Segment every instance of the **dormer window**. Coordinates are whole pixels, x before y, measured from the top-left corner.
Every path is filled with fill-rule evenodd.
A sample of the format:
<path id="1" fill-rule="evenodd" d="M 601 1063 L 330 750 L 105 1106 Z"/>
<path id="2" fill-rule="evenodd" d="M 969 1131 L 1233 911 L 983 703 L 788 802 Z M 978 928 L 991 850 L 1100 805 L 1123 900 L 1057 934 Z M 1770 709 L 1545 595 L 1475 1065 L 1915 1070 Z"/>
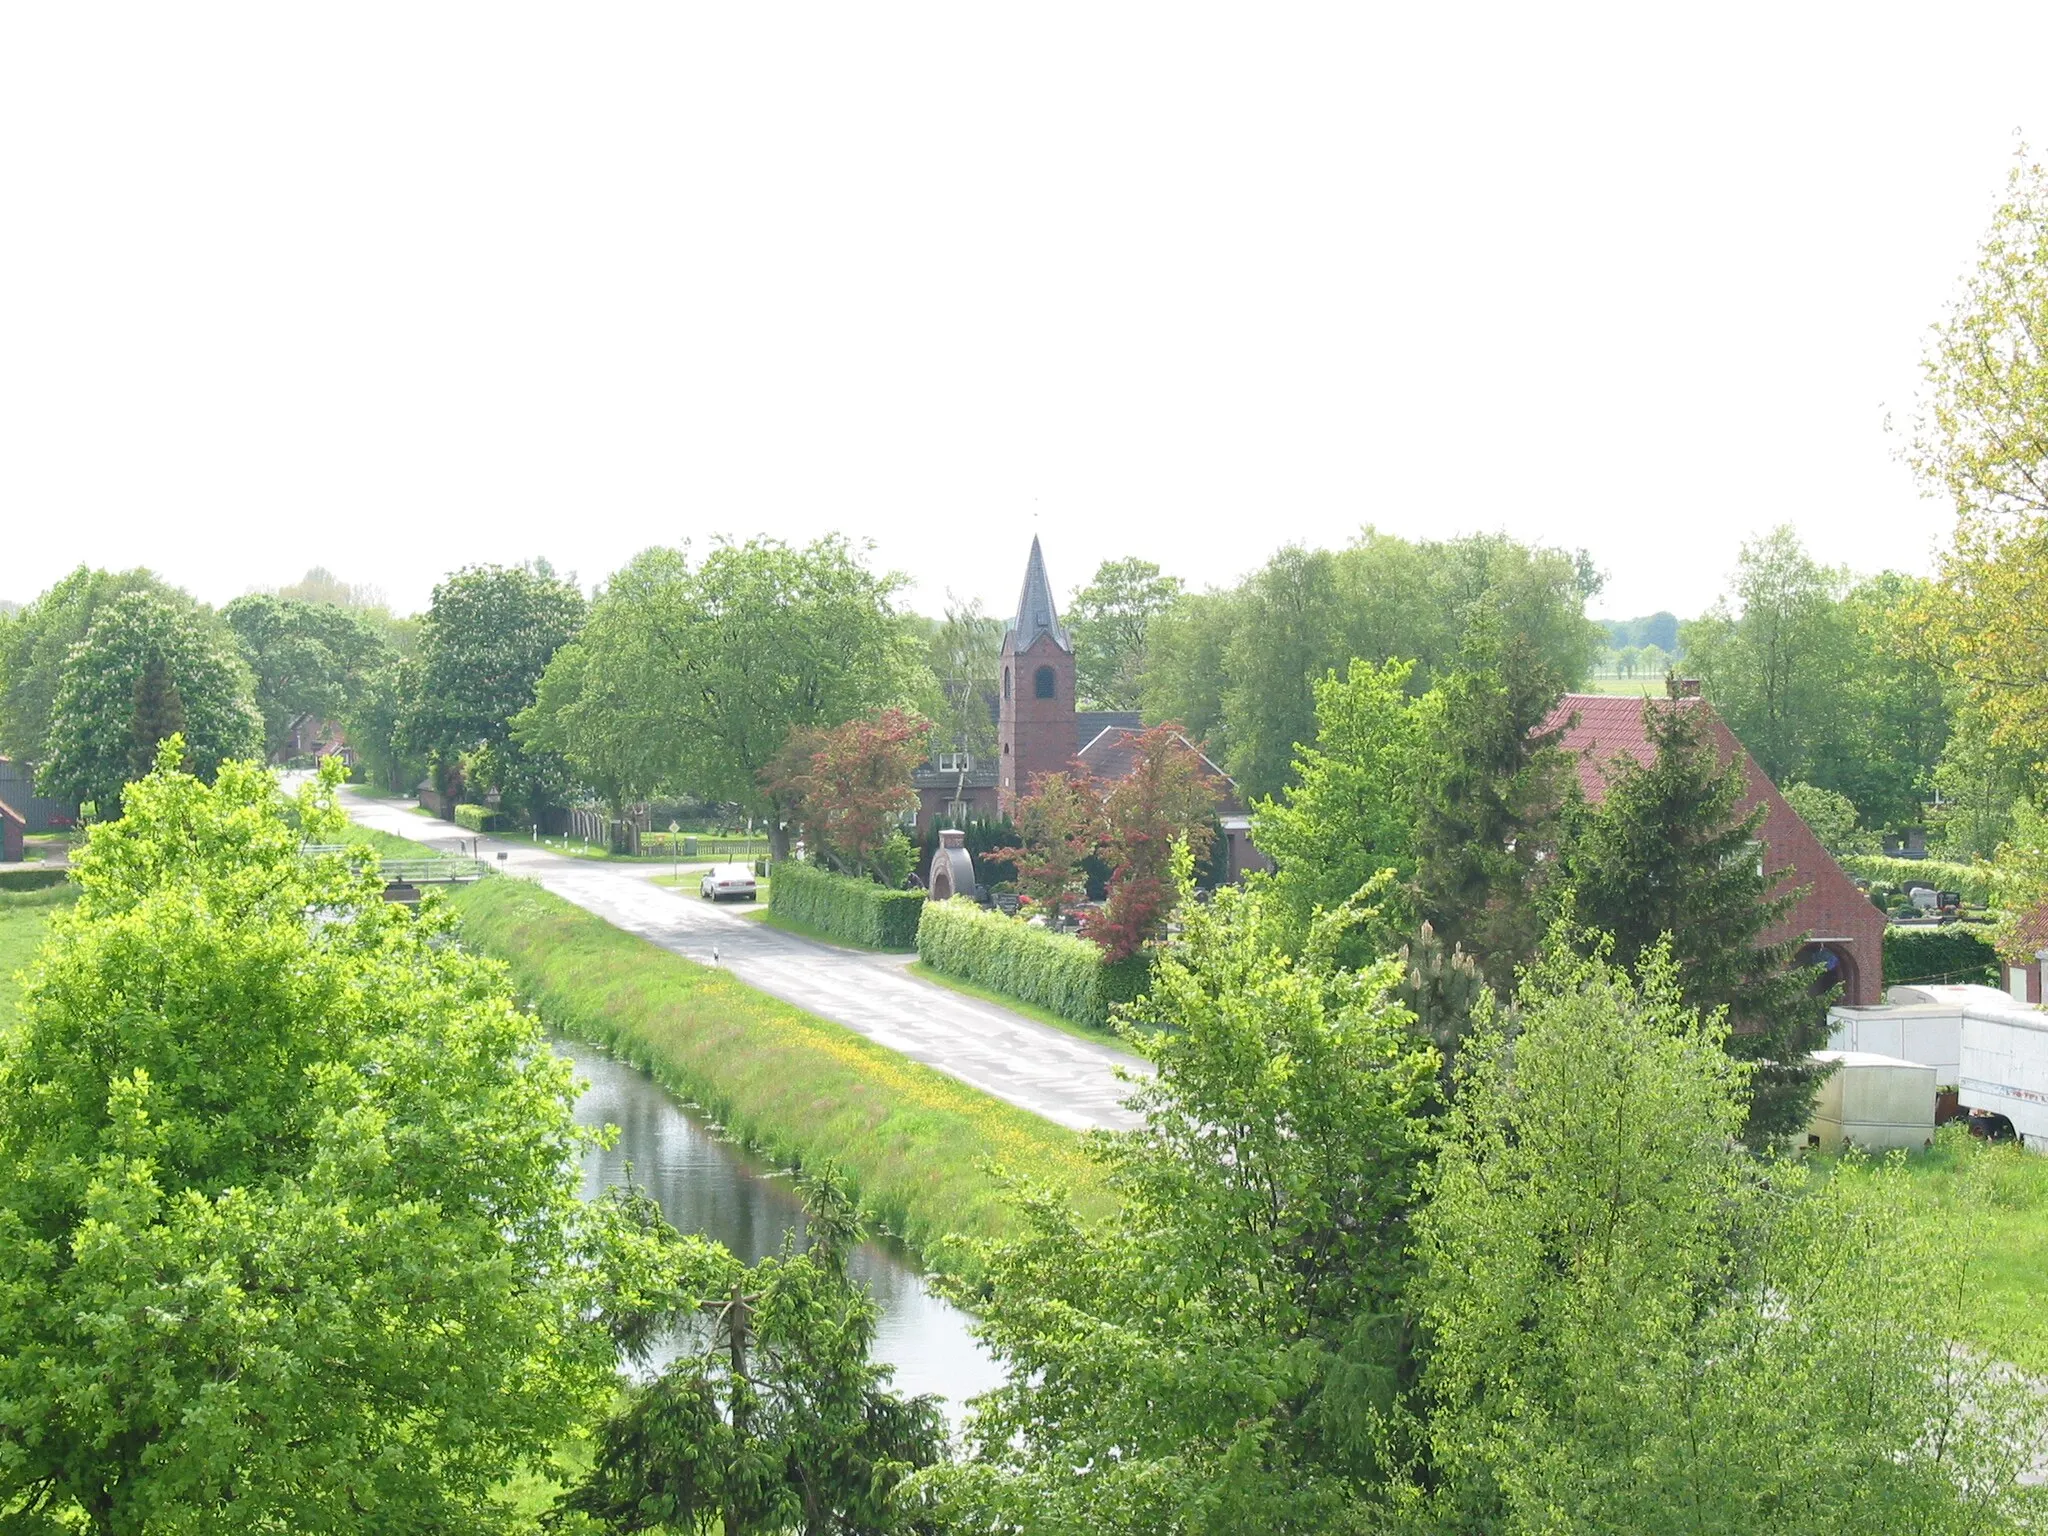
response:
<path id="1" fill-rule="evenodd" d="M 935 760 L 937 769 L 942 772 L 955 773 L 964 773 L 972 770 L 972 757 L 970 753 L 960 750 L 938 752 Z"/>

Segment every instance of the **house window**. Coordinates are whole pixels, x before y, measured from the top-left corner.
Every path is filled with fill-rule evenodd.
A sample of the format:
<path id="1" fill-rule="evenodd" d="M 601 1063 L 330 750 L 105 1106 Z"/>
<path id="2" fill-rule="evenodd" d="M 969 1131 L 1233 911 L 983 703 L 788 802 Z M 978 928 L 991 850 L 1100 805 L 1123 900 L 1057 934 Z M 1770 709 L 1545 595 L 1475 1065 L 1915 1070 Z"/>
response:
<path id="1" fill-rule="evenodd" d="M 1034 681 L 1035 696 L 1040 699 L 1053 699 L 1056 695 L 1056 678 L 1054 670 L 1049 666 L 1041 666 L 1036 671 Z"/>
<path id="2" fill-rule="evenodd" d="M 951 750 L 937 754 L 936 763 L 937 769 L 942 772 L 958 773 L 971 771 L 972 766 L 971 753 L 959 750 Z"/>
<path id="3" fill-rule="evenodd" d="M 968 802 L 956 799 L 947 802 L 945 808 L 945 817 L 953 826 L 964 826 L 968 816 Z"/>

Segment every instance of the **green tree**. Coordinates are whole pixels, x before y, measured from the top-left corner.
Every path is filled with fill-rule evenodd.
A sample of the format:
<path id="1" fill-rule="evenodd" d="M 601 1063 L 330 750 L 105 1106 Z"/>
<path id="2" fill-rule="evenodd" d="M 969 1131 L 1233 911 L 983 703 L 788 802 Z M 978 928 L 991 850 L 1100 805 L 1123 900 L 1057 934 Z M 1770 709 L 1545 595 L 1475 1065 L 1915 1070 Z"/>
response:
<path id="1" fill-rule="evenodd" d="M 1138 558 L 1102 562 L 1088 584 L 1075 593 L 1065 617 L 1073 640 L 1078 692 L 1088 709 L 1134 711 L 1141 708 L 1147 630 L 1153 617 L 1171 607 L 1183 589 L 1179 579 L 1162 575 L 1156 564 Z"/>
<path id="2" fill-rule="evenodd" d="M 515 800 L 529 805 L 561 793 L 563 770 L 552 755 L 520 751 L 512 737 L 512 719 L 534 702 L 541 676 L 556 652 L 577 635 L 585 619 L 585 601 L 574 583 L 557 577 L 545 560 L 521 566 L 465 567 L 437 586 L 421 631 L 416 690 L 406 702 L 397 743 L 406 753 L 437 759 L 445 771 L 482 744 L 494 748 L 510 782 L 494 786 L 468 786 L 470 793 L 493 787 L 510 790 Z"/>
<path id="3" fill-rule="evenodd" d="M 1167 722 L 1127 737 L 1133 761 L 1128 772 L 1108 783 L 1102 796 L 1102 853 L 1110 867 L 1104 906 L 1085 915 L 1081 933 L 1099 943 L 1112 961 L 1128 958 L 1159 938 L 1184 893 L 1174 874 L 1175 849 L 1183 850 L 1198 868 L 1206 861 L 1216 830 L 1215 813 L 1224 788 L 1174 723 Z"/>
<path id="4" fill-rule="evenodd" d="M 990 1279 L 967 1297 L 1008 1376 L 969 1421 L 973 1461 L 923 1474 L 912 1486 L 947 1528 L 1074 1534 L 1201 1531 L 1322 1532 L 1351 1529 L 1386 1471 L 1384 1435 L 1412 1365 L 1403 1312 L 1407 1241 L 1436 1054 L 1413 1039 L 1405 1011 L 1388 1001 L 1392 964 L 1351 972 L 1333 957 L 1348 911 L 1325 916 L 1297 959 L 1286 954 L 1286 920 L 1258 890 L 1220 888 L 1211 905 L 1187 904 L 1181 941 L 1162 952 L 1149 997 L 1137 1006 L 1127 1036 L 1157 1068 L 1133 1096 L 1145 1126 L 1091 1142 L 1124 1198 L 1116 1216 L 1084 1226 L 1053 1190 L 1026 1199 L 1027 1235 L 982 1250 Z"/>
<path id="5" fill-rule="evenodd" d="M 994 755 L 997 737 L 996 714 L 1004 622 L 983 612 L 978 601 L 961 602 L 950 596 L 944 617 L 934 630 L 929 643 L 929 665 L 936 679 L 944 708 L 937 721 L 942 743 L 984 759 Z"/>
<path id="6" fill-rule="evenodd" d="M 254 700 L 264 719 L 266 749 L 274 757 L 283 751 L 294 723 L 307 714 L 326 720 L 343 720 L 363 692 L 371 672 L 395 658 L 377 631 L 356 612 L 329 603 L 315 604 L 257 594 L 235 600 L 221 612 L 254 676 Z"/>
<path id="7" fill-rule="evenodd" d="M 1435 773 L 1431 753 L 1439 695 L 1411 696 L 1405 688 L 1415 663 L 1392 660 L 1378 666 L 1354 659 L 1347 676 L 1329 675 L 1315 687 L 1317 725 L 1314 746 L 1298 748 L 1291 788 L 1255 807 L 1254 841 L 1276 863 L 1273 890 L 1304 936 L 1316 912 L 1338 909 L 1384 871 L 1391 871 L 1395 884 L 1381 900 L 1381 918 L 1372 935 L 1355 933 L 1348 958 L 1358 959 L 1358 946 L 1409 928 L 1403 894 L 1416 873 L 1415 841 L 1422 794 Z"/>
<path id="8" fill-rule="evenodd" d="M 190 599 L 145 569 L 111 572 L 81 566 L 25 607 L 0 633 L 0 753 L 33 765 L 43 762 L 50 729 L 53 706 L 71 649 L 82 641 L 102 608 L 127 592 L 146 592 L 189 607 Z"/>
<path id="9" fill-rule="evenodd" d="M 1572 957 L 1562 947 L 1525 981 L 1514 1013 L 1482 1003 L 1418 1228 L 1418 1300 L 1433 1343 L 1425 1380 L 1430 1482 L 1416 1490 L 1433 1530 L 1505 1536 L 1566 1531 L 1776 1536 L 1820 1529 L 1844 1534 L 2029 1529 L 2020 1478 L 2041 1444 L 2042 1408 L 2030 1385 L 1952 1342 L 1942 1308 L 1968 1292 L 1969 1213 L 1932 1212 L 1897 1165 L 1810 1182 L 1799 1165 L 1753 1158 L 1736 1147 L 1747 1069 L 1726 1057 L 1722 1027 L 1684 1004 L 1677 975 L 1661 950 L 1645 954 L 1638 982 L 1603 959 Z"/>
<path id="10" fill-rule="evenodd" d="M 931 722 L 892 706 L 830 727 L 796 729 L 763 778 L 804 834 L 808 856 L 842 865 L 852 874 L 873 876 L 892 887 L 906 875 L 914 856 L 902 831 L 904 817 L 918 804 L 911 773 L 927 756 Z"/>
<path id="11" fill-rule="evenodd" d="M 1862 827 L 1855 805 L 1846 796 L 1808 784 L 1794 784 L 1784 787 L 1783 796 L 1828 851 L 1837 855 L 1877 853 L 1878 840 Z"/>
<path id="12" fill-rule="evenodd" d="M 106 603 L 67 661 L 52 707 L 52 720 L 38 783 L 47 794 L 96 805 L 103 816 L 119 805 L 121 785 L 148 772 L 162 740 L 181 734 L 193 768 L 209 779 L 225 760 L 261 755 L 262 725 L 251 699 L 251 677 L 229 637 L 195 609 L 139 590 Z"/>
<path id="13" fill-rule="evenodd" d="M 1729 1047 L 1753 1064 L 1747 1135 L 1759 1146 L 1804 1129 L 1821 1076 L 1807 1055 L 1825 1041 L 1824 1004 L 1810 994 L 1814 972 L 1794 962 L 1804 936 L 1768 937 L 1783 926 L 1802 889 L 1787 887 L 1788 867 L 1768 868 L 1760 836 L 1768 808 L 1761 800 L 1745 809 L 1746 780 L 1739 756 L 1726 759 L 1702 709 L 1650 699 L 1643 706 L 1643 727 L 1654 754 L 1648 763 L 1623 754 L 1605 769 L 1606 791 L 1597 805 L 1575 803 L 1567 810 L 1561 855 L 1562 876 L 1577 921 L 1601 936 L 1619 963 L 1632 966 L 1663 946 L 1685 1005 L 1710 1013 L 1724 1008 L 1736 1030 Z"/>
<path id="14" fill-rule="evenodd" d="M 854 549 L 835 535 L 798 550 L 773 539 L 718 545 L 694 568 L 683 550 L 650 549 L 613 576 L 594 607 L 577 662 L 629 700 L 630 749 L 622 736 L 615 750 L 664 765 L 666 784 L 767 816 L 775 858 L 788 856 L 788 807 L 761 777 L 796 729 L 836 725 L 870 710 L 933 692 L 933 682 L 915 640 L 892 605 L 903 578 L 869 571 Z M 579 751 L 576 718 L 564 714 L 565 749 L 572 757 Z"/>
<path id="15" fill-rule="evenodd" d="M 590 1322 L 592 1257 L 578 1237 L 578 1131 L 569 1066 L 549 1054 L 536 1019 L 514 1006 L 502 969 L 447 941 L 448 921 L 387 903 L 369 860 L 302 855 L 301 843 L 339 838 L 335 764 L 292 806 L 260 765 L 229 763 L 212 786 L 176 770 L 183 744 L 167 740 L 154 773 L 128 787 L 122 819 L 98 825 L 76 863 L 80 893 L 32 967 L 16 1021 L 0 1041 L 0 1508 L 7 1529 L 216 1532 L 491 1529 L 497 1487 L 519 1465 L 537 1461 L 611 1389 L 613 1350 Z"/>
<path id="16" fill-rule="evenodd" d="M 560 1504 L 612 1531 L 701 1530 L 714 1518 L 724 1536 L 868 1535 L 913 1528 L 891 1497 L 905 1476 L 940 1460 L 946 1429 L 935 1398 L 904 1398 L 887 1387 L 892 1370 L 869 1358 L 880 1309 L 846 1274 L 845 1256 L 862 1235 L 855 1208 L 834 1169 L 799 1179 L 807 1211 L 805 1247 L 786 1233 L 781 1252 L 748 1269 L 718 1244 L 676 1234 L 641 1190 L 608 1191 L 605 1216 L 637 1239 L 641 1276 L 631 1295 L 614 1295 L 606 1314 L 623 1349 L 646 1363 L 646 1343 L 665 1330 L 692 1329 L 701 1345 L 680 1355 L 600 1427 L 591 1472 Z"/>
<path id="17" fill-rule="evenodd" d="M 1541 936 L 1540 894 L 1548 872 L 1547 853 L 1556 841 L 1556 819 L 1565 799 L 1568 764 L 1558 746 L 1562 730 L 1542 728 L 1564 692 L 1557 674 L 1526 637 L 1516 634 L 1501 642 L 1488 627 L 1477 630 L 1468 642 L 1465 667 L 1441 684 L 1442 703 L 1430 716 L 1433 729 L 1414 840 L 1414 907 L 1440 943 L 1472 955 L 1494 989 L 1511 990 L 1515 968 L 1533 957 Z"/>

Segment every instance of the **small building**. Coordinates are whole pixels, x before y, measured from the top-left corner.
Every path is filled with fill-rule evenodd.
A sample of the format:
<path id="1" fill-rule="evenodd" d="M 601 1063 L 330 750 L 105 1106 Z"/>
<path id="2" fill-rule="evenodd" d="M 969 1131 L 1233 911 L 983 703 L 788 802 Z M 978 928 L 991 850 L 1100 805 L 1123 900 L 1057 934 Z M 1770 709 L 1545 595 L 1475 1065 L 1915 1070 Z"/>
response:
<path id="1" fill-rule="evenodd" d="M 1777 890 L 1797 889 L 1800 896 L 1784 920 L 1760 936 L 1768 944 L 1802 937 L 1802 956 L 1840 984 L 1842 1001 L 1852 1005 L 1876 1005 L 1882 996 L 1882 949 L 1886 918 L 1841 868 L 1698 691 L 1697 683 L 1679 683 L 1679 697 L 1648 700 L 1649 708 L 1697 710 L 1724 763 L 1740 762 L 1747 788 L 1739 806 L 1744 813 L 1763 803 L 1767 813 L 1761 829 L 1762 854 L 1769 864 L 1789 871 Z M 1589 802 L 1598 803 L 1607 792 L 1606 768 L 1625 755 L 1647 764 L 1655 754 L 1644 727 L 1644 698 L 1567 693 L 1541 729 L 1562 731 L 1562 747 L 1577 758 L 1577 783 Z"/>
<path id="2" fill-rule="evenodd" d="M 0 801 L 0 863 L 17 863 L 23 860 L 26 823 L 24 816 L 4 801 Z"/>
<path id="3" fill-rule="evenodd" d="M 78 808 L 76 804 L 36 794 L 32 766 L 0 756 L 0 800 L 11 806 L 24 822 L 28 836 L 75 826 Z"/>
<path id="4" fill-rule="evenodd" d="M 1931 1146 L 1935 1125 L 1937 1069 L 1906 1059 L 1862 1051 L 1829 1050 L 1814 1053 L 1814 1060 L 1834 1064 L 1835 1070 L 1822 1082 L 1809 1128 L 1808 1144 L 1823 1150 L 1838 1150 L 1845 1142 L 1871 1153 Z"/>
<path id="5" fill-rule="evenodd" d="M 2048 1001 L 2048 949 L 2035 951 L 2032 961 L 2023 964 L 2008 960 L 2001 961 L 2001 987 L 2012 1000 L 2025 1004 L 2040 1005 Z"/>

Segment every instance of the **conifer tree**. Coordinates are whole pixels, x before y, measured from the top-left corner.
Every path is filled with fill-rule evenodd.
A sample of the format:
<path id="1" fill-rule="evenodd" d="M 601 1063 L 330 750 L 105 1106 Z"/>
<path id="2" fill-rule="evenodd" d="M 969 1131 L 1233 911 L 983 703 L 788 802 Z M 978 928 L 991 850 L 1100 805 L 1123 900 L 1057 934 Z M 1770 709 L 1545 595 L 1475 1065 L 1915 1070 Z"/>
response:
<path id="1" fill-rule="evenodd" d="M 1466 664 L 1445 683 L 1432 746 L 1434 782 L 1425 785 L 1416 835 L 1415 905 L 1440 942 L 1474 955 L 1491 987 L 1505 994 L 1513 987 L 1515 968 L 1534 957 L 1545 921 L 1537 897 L 1564 792 L 1566 760 L 1557 746 L 1563 731 L 1541 729 L 1563 692 L 1562 679 L 1525 636 L 1503 638 L 1483 630 L 1466 649 Z"/>
<path id="2" fill-rule="evenodd" d="M 1798 900 L 1800 889 L 1781 889 L 1788 870 L 1770 867 L 1759 836 L 1768 807 L 1741 808 L 1746 786 L 1739 758 L 1724 763 L 1699 708 L 1646 700 L 1643 727 L 1656 755 L 1648 763 L 1623 755 L 1608 769 L 1606 794 L 1598 806 L 1577 804 L 1567 812 L 1562 864 L 1576 922 L 1614 939 L 1613 959 L 1631 968 L 1667 935 L 1684 1005 L 1706 1012 L 1725 1007 L 1731 1025 L 1730 1052 L 1758 1064 L 1753 1074 L 1748 1134 L 1753 1141 L 1794 1132 L 1805 1125 L 1820 1074 L 1805 1058 L 1820 1042 L 1825 1009 L 1809 992 L 1811 973 L 1793 963 L 1801 938 L 1762 942 Z"/>

